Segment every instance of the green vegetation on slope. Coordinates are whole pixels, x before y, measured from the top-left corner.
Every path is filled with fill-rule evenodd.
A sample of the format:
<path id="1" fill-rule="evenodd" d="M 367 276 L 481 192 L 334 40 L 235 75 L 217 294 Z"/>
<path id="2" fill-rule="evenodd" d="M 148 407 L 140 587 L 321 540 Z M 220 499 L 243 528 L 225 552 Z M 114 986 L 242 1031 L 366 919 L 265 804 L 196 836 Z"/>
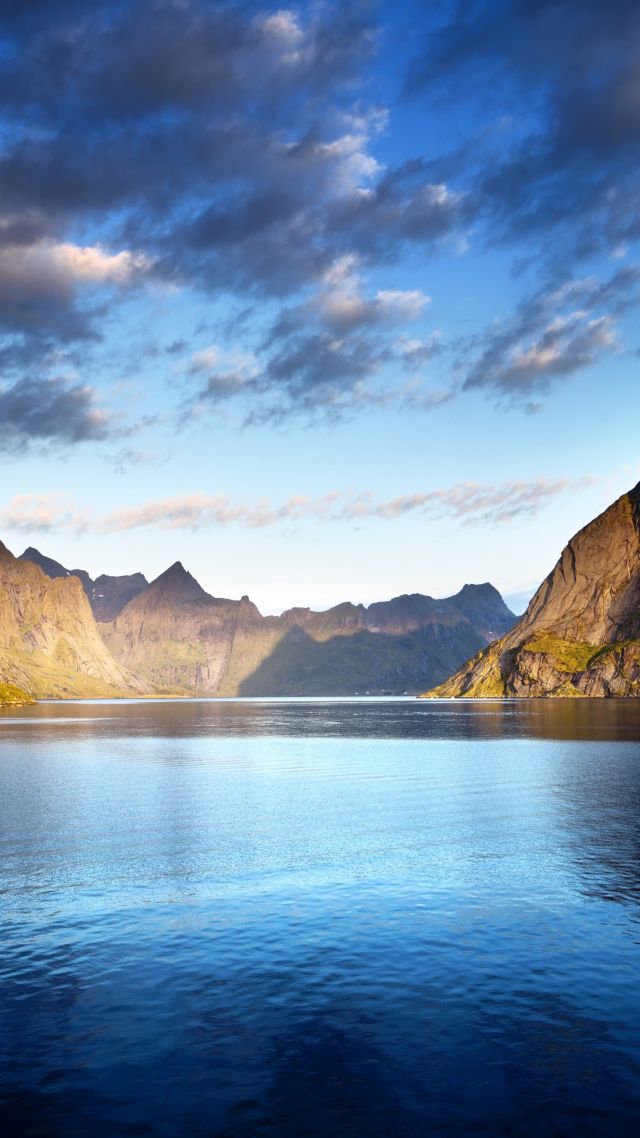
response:
<path id="1" fill-rule="evenodd" d="M 0 706 L 18 706 L 35 703 L 30 695 L 15 685 L 0 681 Z"/>
<path id="2" fill-rule="evenodd" d="M 628 640 L 610 643 L 598 648 L 584 642 L 567 640 L 548 632 L 541 632 L 516 648 L 505 649 L 503 640 L 479 653 L 443 684 L 425 693 L 427 698 L 461 698 L 530 697 L 583 698 L 587 696 L 637 696 L 640 691 L 640 640 Z"/>
<path id="3" fill-rule="evenodd" d="M 122 696 L 132 694 L 129 690 L 108 683 L 98 677 L 78 672 L 71 672 L 56 654 L 49 655 L 43 651 L 28 653 L 16 648 L 5 650 L 0 649 L 0 671 L 11 677 L 12 684 L 29 693 L 28 698 L 93 698 Z"/>
<path id="4" fill-rule="evenodd" d="M 558 670 L 570 673 L 582 672 L 587 669 L 596 651 L 593 644 L 563 639 L 549 632 L 542 631 L 521 646 L 521 651 L 550 655 Z"/>

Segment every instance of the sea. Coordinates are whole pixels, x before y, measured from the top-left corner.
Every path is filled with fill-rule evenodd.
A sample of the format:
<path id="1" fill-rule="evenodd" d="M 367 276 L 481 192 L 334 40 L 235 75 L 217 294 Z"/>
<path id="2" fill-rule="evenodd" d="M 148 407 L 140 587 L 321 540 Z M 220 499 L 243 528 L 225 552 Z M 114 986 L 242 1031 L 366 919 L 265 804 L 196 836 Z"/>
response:
<path id="1" fill-rule="evenodd" d="M 640 700 L 447 701 L 337 699 L 48 702 L 0 713 L 0 1132 L 7 1138 L 184 1138 L 422 1138 L 458 1136 L 616 1136 L 638 1133 L 640 1121 Z"/>

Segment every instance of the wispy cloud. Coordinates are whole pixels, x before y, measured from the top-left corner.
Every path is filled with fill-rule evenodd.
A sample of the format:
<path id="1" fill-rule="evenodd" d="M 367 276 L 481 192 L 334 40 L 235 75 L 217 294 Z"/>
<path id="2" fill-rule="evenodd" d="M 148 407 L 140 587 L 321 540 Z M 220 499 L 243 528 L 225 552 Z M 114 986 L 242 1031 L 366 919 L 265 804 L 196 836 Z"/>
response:
<path id="1" fill-rule="evenodd" d="M 16 495 L 5 509 L 0 510 L 0 525 L 5 529 L 18 532 L 31 533 L 71 532 L 78 534 L 90 528 L 86 516 L 77 510 L 72 500 L 68 495 L 60 493 L 29 493 Z"/>
<path id="2" fill-rule="evenodd" d="M 444 517 L 473 523 L 502 524 L 523 517 L 532 516 L 561 494 L 580 489 L 594 481 L 587 477 L 576 480 L 539 477 L 533 480 L 498 483 L 461 482 L 445 488 L 407 494 L 385 499 L 370 492 L 336 491 L 317 496 L 295 495 L 280 503 L 273 504 L 265 501 L 241 502 L 226 495 L 208 495 L 200 493 L 157 500 L 92 519 L 76 509 L 67 497 L 59 495 L 19 495 L 0 514 L 0 525 L 7 529 L 45 531 L 64 531 L 112 533 L 144 529 L 199 530 L 235 525 L 250 529 L 275 527 L 290 523 L 352 524 L 371 519 L 386 522 L 413 515 Z"/>
<path id="3" fill-rule="evenodd" d="M 640 269 L 636 266 L 624 266 L 606 281 L 591 277 L 571 279 L 554 288 L 541 290 L 523 300 L 509 317 L 495 323 L 483 333 L 461 345 L 467 357 L 461 364 L 464 389 L 488 388 L 514 400 L 527 400 L 545 390 L 555 381 L 583 369 L 618 347 L 617 318 L 640 301 Z"/>

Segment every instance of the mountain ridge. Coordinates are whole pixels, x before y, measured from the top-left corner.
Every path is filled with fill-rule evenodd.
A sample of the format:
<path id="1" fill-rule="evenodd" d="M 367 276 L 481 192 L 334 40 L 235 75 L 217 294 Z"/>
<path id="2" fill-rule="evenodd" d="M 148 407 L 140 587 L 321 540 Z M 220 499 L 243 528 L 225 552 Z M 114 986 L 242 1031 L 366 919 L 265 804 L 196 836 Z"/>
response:
<path id="1" fill-rule="evenodd" d="M 245 594 L 239 601 L 208 595 L 178 562 L 124 607 L 110 626 L 101 626 L 101 633 L 116 658 L 160 689 L 177 686 L 199 694 L 222 695 L 350 694 L 363 690 L 419 691 L 421 677 L 447 675 L 466 654 L 512 624 L 515 618 L 492 585 L 467 586 L 460 594 L 471 612 L 470 597 L 476 596 L 483 601 L 482 631 L 476 627 L 469 614 L 456 607 L 455 598 L 435 599 L 421 594 L 405 595 L 366 606 L 345 602 L 319 612 L 301 606 L 286 610 L 278 616 L 264 616 Z"/>
<path id="2" fill-rule="evenodd" d="M 60 586 L 75 579 L 81 583 L 99 619 L 97 584 L 102 581 L 127 584 L 137 577 L 134 595 L 110 597 L 112 619 L 98 620 L 96 628 L 112 660 L 128 675 L 133 675 L 158 694 L 233 696 L 355 694 L 359 692 L 418 692 L 427 683 L 445 679 L 465 658 L 513 625 L 515 617 L 491 583 L 466 584 L 453 596 L 437 599 L 421 593 L 403 594 L 367 605 L 343 602 L 321 611 L 299 606 L 284 610 L 279 616 L 264 616 L 246 594 L 239 600 L 211 596 L 178 559 L 150 583 L 140 574 L 118 578 L 82 576 L 30 546 L 18 560 L 36 565 Z"/>
<path id="3" fill-rule="evenodd" d="M 149 584 L 141 572 L 125 575 L 115 575 L 101 574 L 94 580 L 85 569 L 68 569 L 55 559 L 48 557 L 30 545 L 17 559 L 36 564 L 52 579 L 74 576 L 78 577 L 81 581 L 96 620 L 101 621 L 111 621 L 129 600 Z"/>

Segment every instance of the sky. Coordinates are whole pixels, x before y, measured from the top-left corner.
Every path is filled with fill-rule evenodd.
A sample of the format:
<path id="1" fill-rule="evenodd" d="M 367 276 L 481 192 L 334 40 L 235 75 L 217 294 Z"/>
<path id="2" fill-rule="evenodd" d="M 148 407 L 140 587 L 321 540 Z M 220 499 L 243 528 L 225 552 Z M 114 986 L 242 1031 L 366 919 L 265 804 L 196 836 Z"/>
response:
<path id="1" fill-rule="evenodd" d="M 151 580 L 177 559 L 215 596 L 249 595 L 266 614 L 297 604 L 320 608 L 345 600 L 368 603 L 404 593 L 453 594 L 465 583 L 490 580 L 519 612 L 573 533 L 639 480 L 640 326 L 640 6 L 636 0 L 470 0 L 270 4 L 183 0 L 0 0 L 0 538 L 17 554 L 27 545 L 92 574 L 142 571 Z"/>

